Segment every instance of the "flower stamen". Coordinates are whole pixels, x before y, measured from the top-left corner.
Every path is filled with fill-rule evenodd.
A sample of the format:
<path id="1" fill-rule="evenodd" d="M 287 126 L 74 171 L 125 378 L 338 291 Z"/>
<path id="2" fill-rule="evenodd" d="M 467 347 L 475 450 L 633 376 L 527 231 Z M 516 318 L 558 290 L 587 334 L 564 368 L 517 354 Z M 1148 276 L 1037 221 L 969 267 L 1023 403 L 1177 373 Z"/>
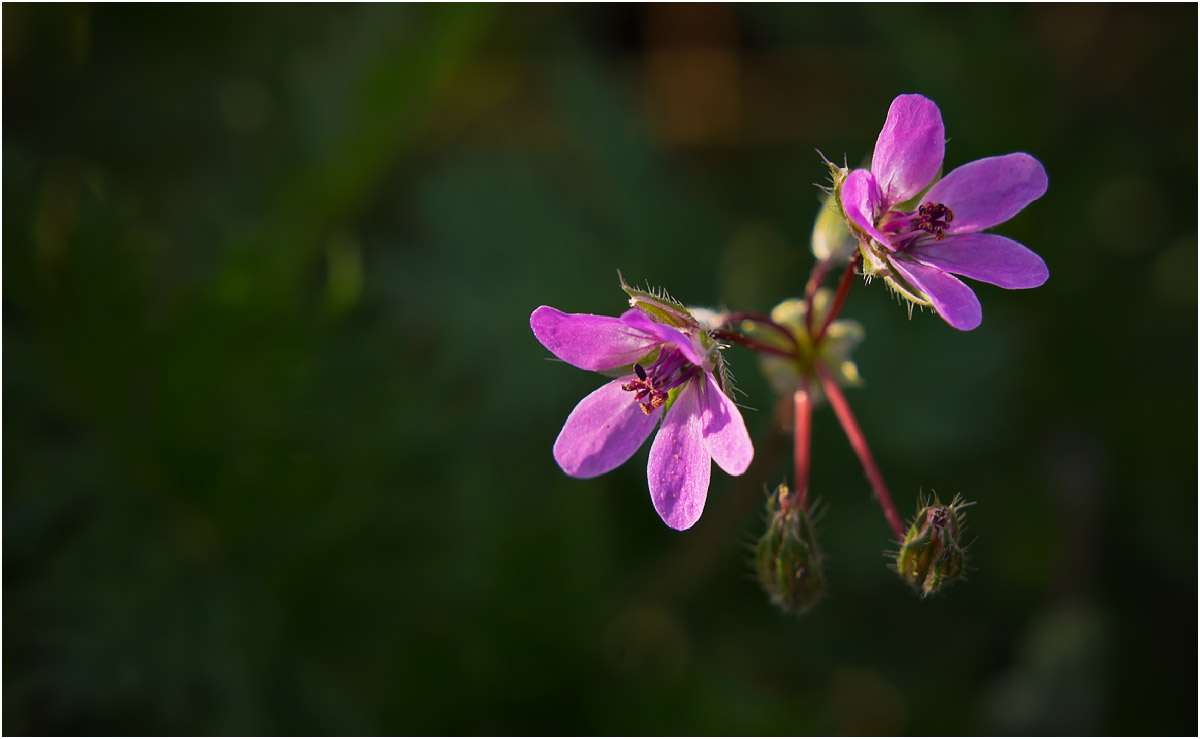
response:
<path id="1" fill-rule="evenodd" d="M 639 363 L 634 364 L 633 368 L 637 378 L 622 385 L 623 390 L 635 393 L 635 401 L 639 403 L 644 414 L 649 415 L 667 402 L 670 391 L 682 385 L 696 373 L 697 366 L 688 361 L 677 348 L 664 348 L 657 359 L 649 368 L 645 368 Z"/>
<path id="2" fill-rule="evenodd" d="M 913 224 L 914 229 L 919 229 L 931 234 L 939 241 L 945 237 L 945 230 L 954 218 L 953 210 L 941 203 L 929 202 L 919 206 L 917 216 Z"/>

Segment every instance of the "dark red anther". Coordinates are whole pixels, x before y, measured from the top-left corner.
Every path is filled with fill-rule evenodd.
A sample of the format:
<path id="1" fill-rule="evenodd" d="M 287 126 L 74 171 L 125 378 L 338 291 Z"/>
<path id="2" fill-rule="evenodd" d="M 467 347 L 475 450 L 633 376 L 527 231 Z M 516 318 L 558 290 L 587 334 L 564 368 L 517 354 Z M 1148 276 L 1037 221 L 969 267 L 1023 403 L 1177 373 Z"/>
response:
<path id="1" fill-rule="evenodd" d="M 953 221 L 954 215 L 953 210 L 941 203 L 931 202 L 920 205 L 917 212 L 918 216 L 914 223 L 914 227 L 932 234 L 937 241 L 945 238 L 945 231 L 949 223 Z"/>
<path id="2" fill-rule="evenodd" d="M 639 404 L 642 411 L 648 415 L 665 405 L 672 390 L 687 381 L 696 370 L 696 366 L 687 361 L 677 349 L 671 347 L 663 350 L 653 364 L 648 368 L 643 368 L 639 362 L 632 365 L 636 376 L 621 386 L 623 390 L 635 393 L 634 400 Z"/>

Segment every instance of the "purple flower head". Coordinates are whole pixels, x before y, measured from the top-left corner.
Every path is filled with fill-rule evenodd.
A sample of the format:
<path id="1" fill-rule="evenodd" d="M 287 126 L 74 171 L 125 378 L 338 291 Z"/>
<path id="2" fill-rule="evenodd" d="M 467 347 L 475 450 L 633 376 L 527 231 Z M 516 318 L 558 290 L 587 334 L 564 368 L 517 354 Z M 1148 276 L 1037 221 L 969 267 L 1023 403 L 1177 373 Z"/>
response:
<path id="1" fill-rule="evenodd" d="M 859 240 L 866 275 L 882 275 L 890 286 L 911 303 L 932 306 L 948 324 L 963 331 L 976 328 L 982 320 L 981 307 L 973 291 L 952 275 L 960 275 L 1010 289 L 1040 287 L 1048 277 L 1046 265 L 1038 255 L 1011 239 L 981 232 L 1008 220 L 1046 192 L 1048 178 L 1042 165 L 1029 154 L 1017 153 L 982 159 L 960 166 L 935 183 L 944 156 L 945 134 L 939 108 L 922 95 L 899 95 L 892 103 L 874 151 L 870 170 L 860 168 L 842 176 L 835 169 L 835 188 L 848 224 Z"/>
<path id="2" fill-rule="evenodd" d="M 581 314 L 568 314 L 544 305 L 531 314 L 530 325 L 537 339 L 558 358 L 580 368 L 617 376 L 579 402 L 568 417 L 553 447 L 554 458 L 567 475 L 583 479 L 599 476 L 627 461 L 662 420 L 649 454 L 648 481 L 653 505 L 666 524 L 677 530 L 689 529 L 700 517 L 706 500 L 712 460 L 730 475 L 742 475 L 752 460 L 754 450 L 739 410 L 722 389 L 719 348 L 684 308 L 647 294 L 637 293 L 630 302 L 636 306 L 618 318 Z M 672 324 L 651 320 L 646 313 Z"/>

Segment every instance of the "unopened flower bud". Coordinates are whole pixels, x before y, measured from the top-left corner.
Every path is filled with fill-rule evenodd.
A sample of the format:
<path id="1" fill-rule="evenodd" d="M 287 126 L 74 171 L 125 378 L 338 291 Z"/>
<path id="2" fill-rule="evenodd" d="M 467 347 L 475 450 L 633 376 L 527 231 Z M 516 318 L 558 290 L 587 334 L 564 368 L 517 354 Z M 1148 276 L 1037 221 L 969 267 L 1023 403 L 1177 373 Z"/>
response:
<path id="1" fill-rule="evenodd" d="M 896 557 L 895 567 L 900 576 L 924 597 L 936 592 L 963 575 L 966 565 L 966 547 L 962 543 L 965 530 L 965 508 L 971 506 L 957 494 L 950 505 L 942 505 L 935 494 L 933 501 L 923 500 L 917 515 L 910 526 Z"/>
<path id="2" fill-rule="evenodd" d="M 858 239 L 849 231 L 840 202 L 840 187 L 850 170 L 829 163 L 832 184 L 823 200 L 822 206 L 815 223 L 811 239 L 811 248 L 815 257 L 820 260 L 829 260 L 841 264 L 848 262 L 858 251 Z"/>
<path id="3" fill-rule="evenodd" d="M 758 579 L 773 603 L 790 613 L 801 614 L 809 610 L 820 598 L 825 584 L 820 553 L 809 513 L 800 506 L 797 497 L 781 484 L 767 500 L 767 531 L 757 543 L 755 561 Z"/>

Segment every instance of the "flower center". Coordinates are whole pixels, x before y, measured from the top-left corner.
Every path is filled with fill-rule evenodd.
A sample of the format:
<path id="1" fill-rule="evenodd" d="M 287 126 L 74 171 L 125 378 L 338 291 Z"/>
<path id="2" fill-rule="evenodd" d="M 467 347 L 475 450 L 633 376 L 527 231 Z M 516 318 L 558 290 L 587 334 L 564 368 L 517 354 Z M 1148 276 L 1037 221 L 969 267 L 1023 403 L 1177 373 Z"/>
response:
<path id="1" fill-rule="evenodd" d="M 884 214 L 878 223 L 879 229 L 890 237 L 891 244 L 897 250 L 902 250 L 925 234 L 929 234 L 939 241 L 945 237 L 945 231 L 954 218 L 954 211 L 944 204 L 936 202 L 927 202 L 920 205 L 915 212 L 901 211 L 891 211 Z"/>
<path id="2" fill-rule="evenodd" d="M 944 204 L 930 201 L 919 206 L 917 213 L 917 218 L 914 222 L 914 228 L 933 234 L 936 240 L 944 239 L 946 226 L 954 220 L 954 212 Z"/>
<path id="3" fill-rule="evenodd" d="M 621 386 L 623 390 L 635 393 L 635 400 L 639 403 L 644 414 L 648 415 L 666 403 L 670 391 L 683 384 L 693 376 L 698 368 L 684 357 L 678 349 L 672 346 L 664 346 L 655 362 L 648 368 L 643 368 L 640 363 L 633 365 L 637 378 Z"/>

